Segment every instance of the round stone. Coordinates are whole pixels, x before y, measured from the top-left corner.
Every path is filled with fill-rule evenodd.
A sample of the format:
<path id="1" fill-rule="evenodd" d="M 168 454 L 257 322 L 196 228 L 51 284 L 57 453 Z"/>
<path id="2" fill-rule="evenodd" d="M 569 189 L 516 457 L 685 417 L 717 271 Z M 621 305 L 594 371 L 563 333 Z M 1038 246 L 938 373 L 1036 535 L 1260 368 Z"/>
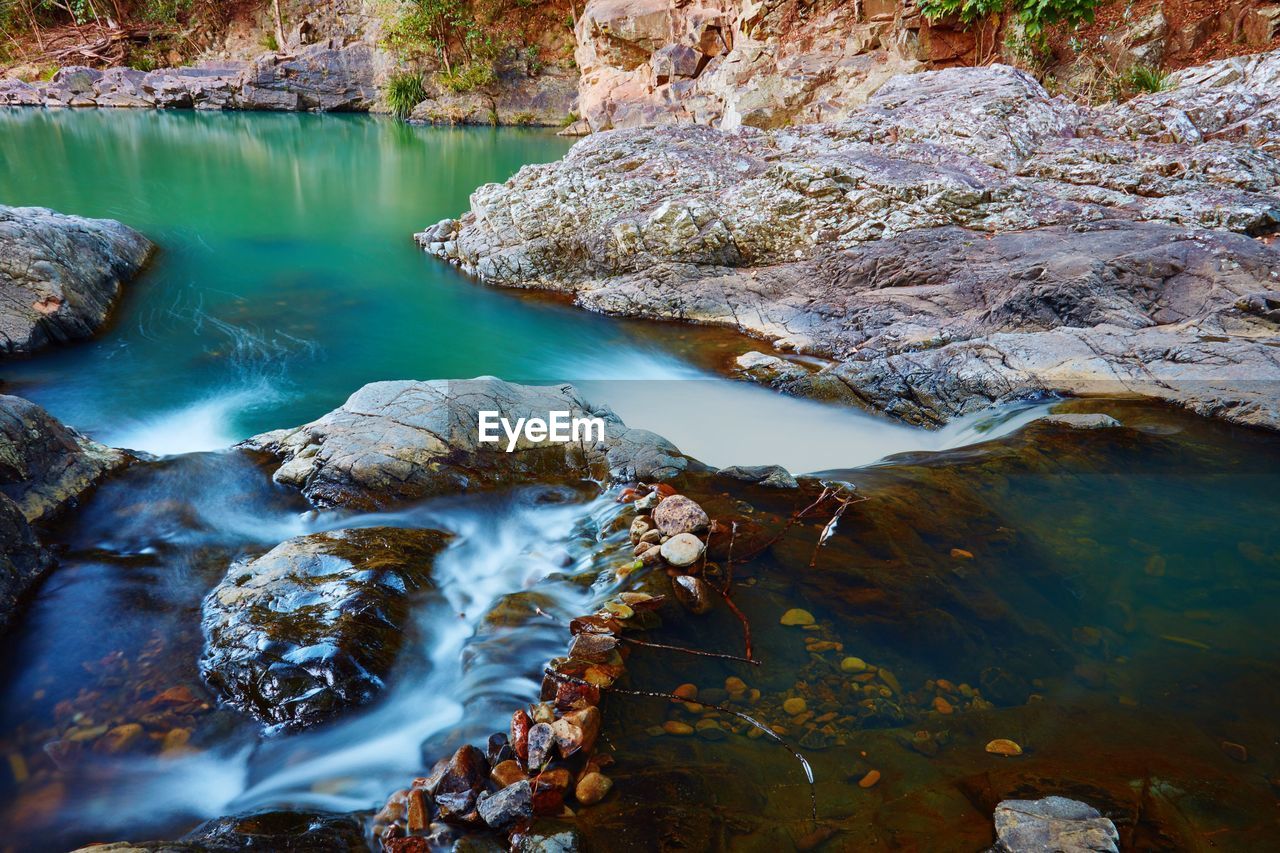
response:
<path id="1" fill-rule="evenodd" d="M 815 619 L 811 613 L 806 610 L 798 608 L 794 608 L 785 612 L 779 623 L 785 626 L 806 626 L 815 624 Z"/>
<path id="2" fill-rule="evenodd" d="M 662 533 L 672 537 L 685 533 L 693 533 L 707 528 L 709 519 L 705 511 L 694 501 L 681 495 L 674 495 L 663 500 L 654 510 L 652 516 L 653 522 Z"/>
<path id="3" fill-rule="evenodd" d="M 691 533 L 680 533 L 673 536 L 661 545 L 661 556 L 671 565 L 677 567 L 686 567 L 691 565 L 701 557 L 705 549 L 704 543 Z"/>

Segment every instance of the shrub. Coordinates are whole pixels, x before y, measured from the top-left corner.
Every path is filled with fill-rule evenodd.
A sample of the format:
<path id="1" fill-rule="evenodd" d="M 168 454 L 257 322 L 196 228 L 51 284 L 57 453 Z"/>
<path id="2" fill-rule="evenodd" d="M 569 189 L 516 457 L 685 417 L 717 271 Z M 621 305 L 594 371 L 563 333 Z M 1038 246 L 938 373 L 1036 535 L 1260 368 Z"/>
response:
<path id="1" fill-rule="evenodd" d="M 438 82 L 445 88 L 455 93 L 464 93 L 490 85 L 496 81 L 497 75 L 492 63 L 471 63 L 451 71 L 441 72 L 437 77 Z"/>
<path id="2" fill-rule="evenodd" d="M 421 73 L 401 72 L 392 75 L 388 80 L 384 95 L 387 107 L 395 117 L 402 119 L 408 116 L 416 106 L 428 97 Z"/>
<path id="3" fill-rule="evenodd" d="M 1093 21 L 1095 9 L 1101 0 L 921 0 L 920 8 L 924 15 L 932 20 L 953 15 L 958 16 L 963 23 L 969 24 L 995 13 L 1009 13 L 1016 14 L 1029 40 L 1043 41 L 1045 28 L 1058 23 L 1065 23 L 1072 26 Z"/>
<path id="4" fill-rule="evenodd" d="M 1152 93 L 1162 91 L 1168 87 L 1168 73 L 1158 68 L 1141 65 L 1133 67 L 1128 73 L 1127 81 L 1131 90 L 1144 93 Z"/>

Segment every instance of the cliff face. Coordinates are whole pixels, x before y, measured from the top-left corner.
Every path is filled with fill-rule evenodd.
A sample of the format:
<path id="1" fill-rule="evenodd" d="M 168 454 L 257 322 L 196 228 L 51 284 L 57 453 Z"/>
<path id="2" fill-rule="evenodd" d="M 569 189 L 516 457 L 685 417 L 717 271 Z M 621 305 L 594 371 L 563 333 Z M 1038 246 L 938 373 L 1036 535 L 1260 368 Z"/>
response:
<path id="1" fill-rule="evenodd" d="M 697 0 L 684 4 L 655 0 L 590 0 L 577 24 L 577 61 L 581 71 L 580 98 L 581 114 L 592 130 L 664 124 L 701 123 L 732 129 L 745 125 L 765 128 L 842 118 L 893 75 L 962 60 L 974 50 L 973 34 L 927 24 L 910 0 L 823 0 L 810 6 L 787 0 Z"/>

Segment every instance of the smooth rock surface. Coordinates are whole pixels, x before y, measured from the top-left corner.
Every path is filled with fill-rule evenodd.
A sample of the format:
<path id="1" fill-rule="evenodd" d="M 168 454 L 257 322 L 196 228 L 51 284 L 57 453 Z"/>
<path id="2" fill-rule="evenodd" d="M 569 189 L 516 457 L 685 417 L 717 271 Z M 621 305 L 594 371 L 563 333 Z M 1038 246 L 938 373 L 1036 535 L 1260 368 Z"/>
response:
<path id="1" fill-rule="evenodd" d="M 387 528 L 361 528 L 295 537 L 257 558 L 232 564 L 222 582 L 204 599 L 202 623 L 207 644 L 199 665 L 205 680 L 234 706 L 273 726 L 301 727 L 330 718 L 342 709 L 367 702 L 381 689 L 407 630 L 412 594 L 429 585 L 431 563 L 448 539 L 437 531 Z"/>
<path id="2" fill-rule="evenodd" d="M 1028 74 L 1006 67 L 962 68 L 893 78 L 844 120 L 771 131 L 673 127 L 600 133 L 578 143 L 560 163 L 526 167 L 505 184 L 480 187 L 462 219 L 443 221 L 417 237 L 426 250 L 488 283 L 566 291 L 590 311 L 729 326 L 771 341 L 779 348 L 831 358 L 821 370 L 762 355 L 745 372 L 787 391 L 854 403 L 928 426 L 996 403 L 1046 394 L 1143 394 L 1238 423 L 1280 427 L 1280 321 L 1280 250 L 1270 236 L 1280 229 L 1280 160 L 1267 150 L 1280 92 L 1280 52 L 1179 72 L 1178 89 L 1092 110 L 1050 97 Z M 1152 121 L 1172 104 L 1200 121 L 1177 142 Z M 1207 97 L 1216 119 L 1195 111 Z"/>
<path id="3" fill-rule="evenodd" d="M 628 428 L 609 408 L 588 402 L 570 385 L 522 386 L 491 379 L 375 382 L 357 391 L 342 407 L 303 427 L 262 434 L 245 442 L 245 446 L 270 452 L 286 460 L 275 474 L 276 481 L 300 487 L 307 498 L 317 505 L 372 509 L 460 490 L 513 485 L 538 478 L 575 479 L 660 480 L 674 477 L 690 463 L 673 445 L 649 431 Z M 548 418 L 551 411 L 570 412 L 569 418 L 600 417 L 605 423 L 604 440 L 561 443 L 529 441 L 522 433 L 513 452 L 507 453 L 508 439 L 499 427 L 500 442 L 479 442 L 479 411 L 497 411 L 514 426 L 519 418 Z"/>
<path id="4" fill-rule="evenodd" d="M 69 216 L 43 208 L 28 207 L 18 208 L 0 205 L 0 354 L 27 353 L 47 345 L 88 337 L 104 324 L 123 284 L 134 278 L 146 263 L 154 247 L 145 237 L 116 221 Z"/>
<path id="5" fill-rule="evenodd" d="M 1117 853 L 1118 833 L 1112 821 L 1087 804 L 1057 796 L 1051 796 L 1038 800 L 1006 800 L 999 803 L 994 814 L 997 839 L 995 850 L 1005 853 L 1039 853 L 1044 850 L 1059 853 Z"/>
<path id="6" fill-rule="evenodd" d="M 0 636 L 7 629 L 18 608 L 20 600 L 41 576 L 53 566 L 54 562 L 51 556 L 39 543 L 18 506 L 6 496 L 0 495 Z"/>
<path id="7" fill-rule="evenodd" d="M 94 844 L 79 849 L 73 853 L 229 853 L 233 851 L 249 851 L 305 853 L 320 853 L 324 851 L 347 851 L 351 853 L 364 853 L 369 850 L 360 820 L 352 815 L 325 813 L 278 811 L 212 819 L 200 825 L 177 841 L 125 842 Z"/>

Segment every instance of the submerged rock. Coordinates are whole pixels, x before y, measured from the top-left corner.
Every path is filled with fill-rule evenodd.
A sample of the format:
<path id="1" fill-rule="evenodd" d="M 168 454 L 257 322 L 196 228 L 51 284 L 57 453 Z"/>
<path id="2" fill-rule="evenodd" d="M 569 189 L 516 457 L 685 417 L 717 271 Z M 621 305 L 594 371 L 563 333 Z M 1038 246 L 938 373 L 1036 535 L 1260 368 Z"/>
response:
<path id="1" fill-rule="evenodd" d="M 199 665 L 207 682 L 235 706 L 269 724 L 298 727 L 325 720 L 344 708 L 367 702 L 381 689 L 401 644 L 407 625 L 413 593 L 429 585 L 432 561 L 448 540 L 438 531 L 385 528 L 364 528 L 309 535 L 287 540 L 259 558 L 233 563 L 223 581 L 204 599 L 202 623 L 207 644 Z"/>
<path id="2" fill-rule="evenodd" d="M 95 844 L 80 848 L 73 853 L 206 853 L 229 853 L 233 851 L 249 851 L 307 853 L 342 850 L 351 853 L 365 853 L 369 850 L 361 821 L 353 815 L 326 813 L 277 811 L 218 818 L 203 823 L 177 841 L 124 842 Z"/>
<path id="3" fill-rule="evenodd" d="M 145 237 L 114 220 L 81 218 L 35 207 L 15 208 L 0 205 L 0 292 L 5 296 L 0 305 L 0 354 L 25 353 L 52 344 L 91 336 L 104 324 L 123 284 L 138 274 L 155 248 Z"/>
<path id="4" fill-rule="evenodd" d="M 994 814 L 997 842 L 994 849 L 1003 853 L 1038 853 L 1042 851 L 1056 851 L 1060 853 L 1117 853 L 1118 833 L 1112 821 L 1104 817 L 1092 806 L 1059 796 L 1051 796 L 1038 800 L 1005 800 L 998 805 Z"/>
<path id="5" fill-rule="evenodd" d="M 572 385 L 522 386 L 490 378 L 459 381 L 399 381 L 370 383 L 352 395 L 342 407 L 305 426 L 262 434 L 245 442 L 243 446 L 267 451 L 286 460 L 274 474 L 277 481 L 299 487 L 314 504 L 372 509 L 454 491 L 512 485 L 534 479 L 665 480 L 684 470 L 690 462 L 670 443 L 650 431 L 628 428 L 610 409 L 588 402 Z M 498 427 L 496 443 L 479 441 L 479 412 L 496 412 L 514 427 L 520 417 L 548 419 L 551 412 L 567 412 L 569 418 L 600 418 L 604 426 L 603 439 L 581 433 L 579 440 L 566 442 L 532 441 L 522 433 L 510 453 L 506 435 Z"/>
<path id="6" fill-rule="evenodd" d="M 93 442 L 57 420 L 41 407 L 21 397 L 0 395 L 0 492 L 15 502 L 29 522 L 44 521 L 75 501 L 107 473 L 128 463 L 131 457 L 127 453 Z"/>
<path id="7" fill-rule="evenodd" d="M 791 392 L 842 400 L 930 426 L 995 403 L 1049 393 L 1126 393 L 1160 398 L 1233 422 L 1280 427 L 1280 367 L 1271 295 L 1280 289 L 1280 250 L 1257 238 L 1280 230 L 1280 164 L 1269 128 L 1280 105 L 1279 50 L 1221 72 L 1231 83 L 1209 87 L 1192 71 L 1181 72 L 1179 92 L 1147 96 L 1162 104 L 1181 104 L 1189 127 L 1171 135 L 1165 106 L 1084 108 L 1050 96 L 1032 77 L 1009 67 L 959 68 L 893 78 L 844 120 L 765 132 L 746 129 L 732 135 L 699 126 L 617 131 L 584 139 L 561 162 L 526 168 L 504 184 L 483 186 L 472 195 L 470 212 L 418 235 L 424 249 L 491 284 L 564 290 L 591 311 L 729 326 L 771 340 L 778 348 L 831 358 L 823 369 L 755 357 L 743 370 Z M 1204 97 L 1223 110 L 1206 117 L 1193 108 Z"/>

